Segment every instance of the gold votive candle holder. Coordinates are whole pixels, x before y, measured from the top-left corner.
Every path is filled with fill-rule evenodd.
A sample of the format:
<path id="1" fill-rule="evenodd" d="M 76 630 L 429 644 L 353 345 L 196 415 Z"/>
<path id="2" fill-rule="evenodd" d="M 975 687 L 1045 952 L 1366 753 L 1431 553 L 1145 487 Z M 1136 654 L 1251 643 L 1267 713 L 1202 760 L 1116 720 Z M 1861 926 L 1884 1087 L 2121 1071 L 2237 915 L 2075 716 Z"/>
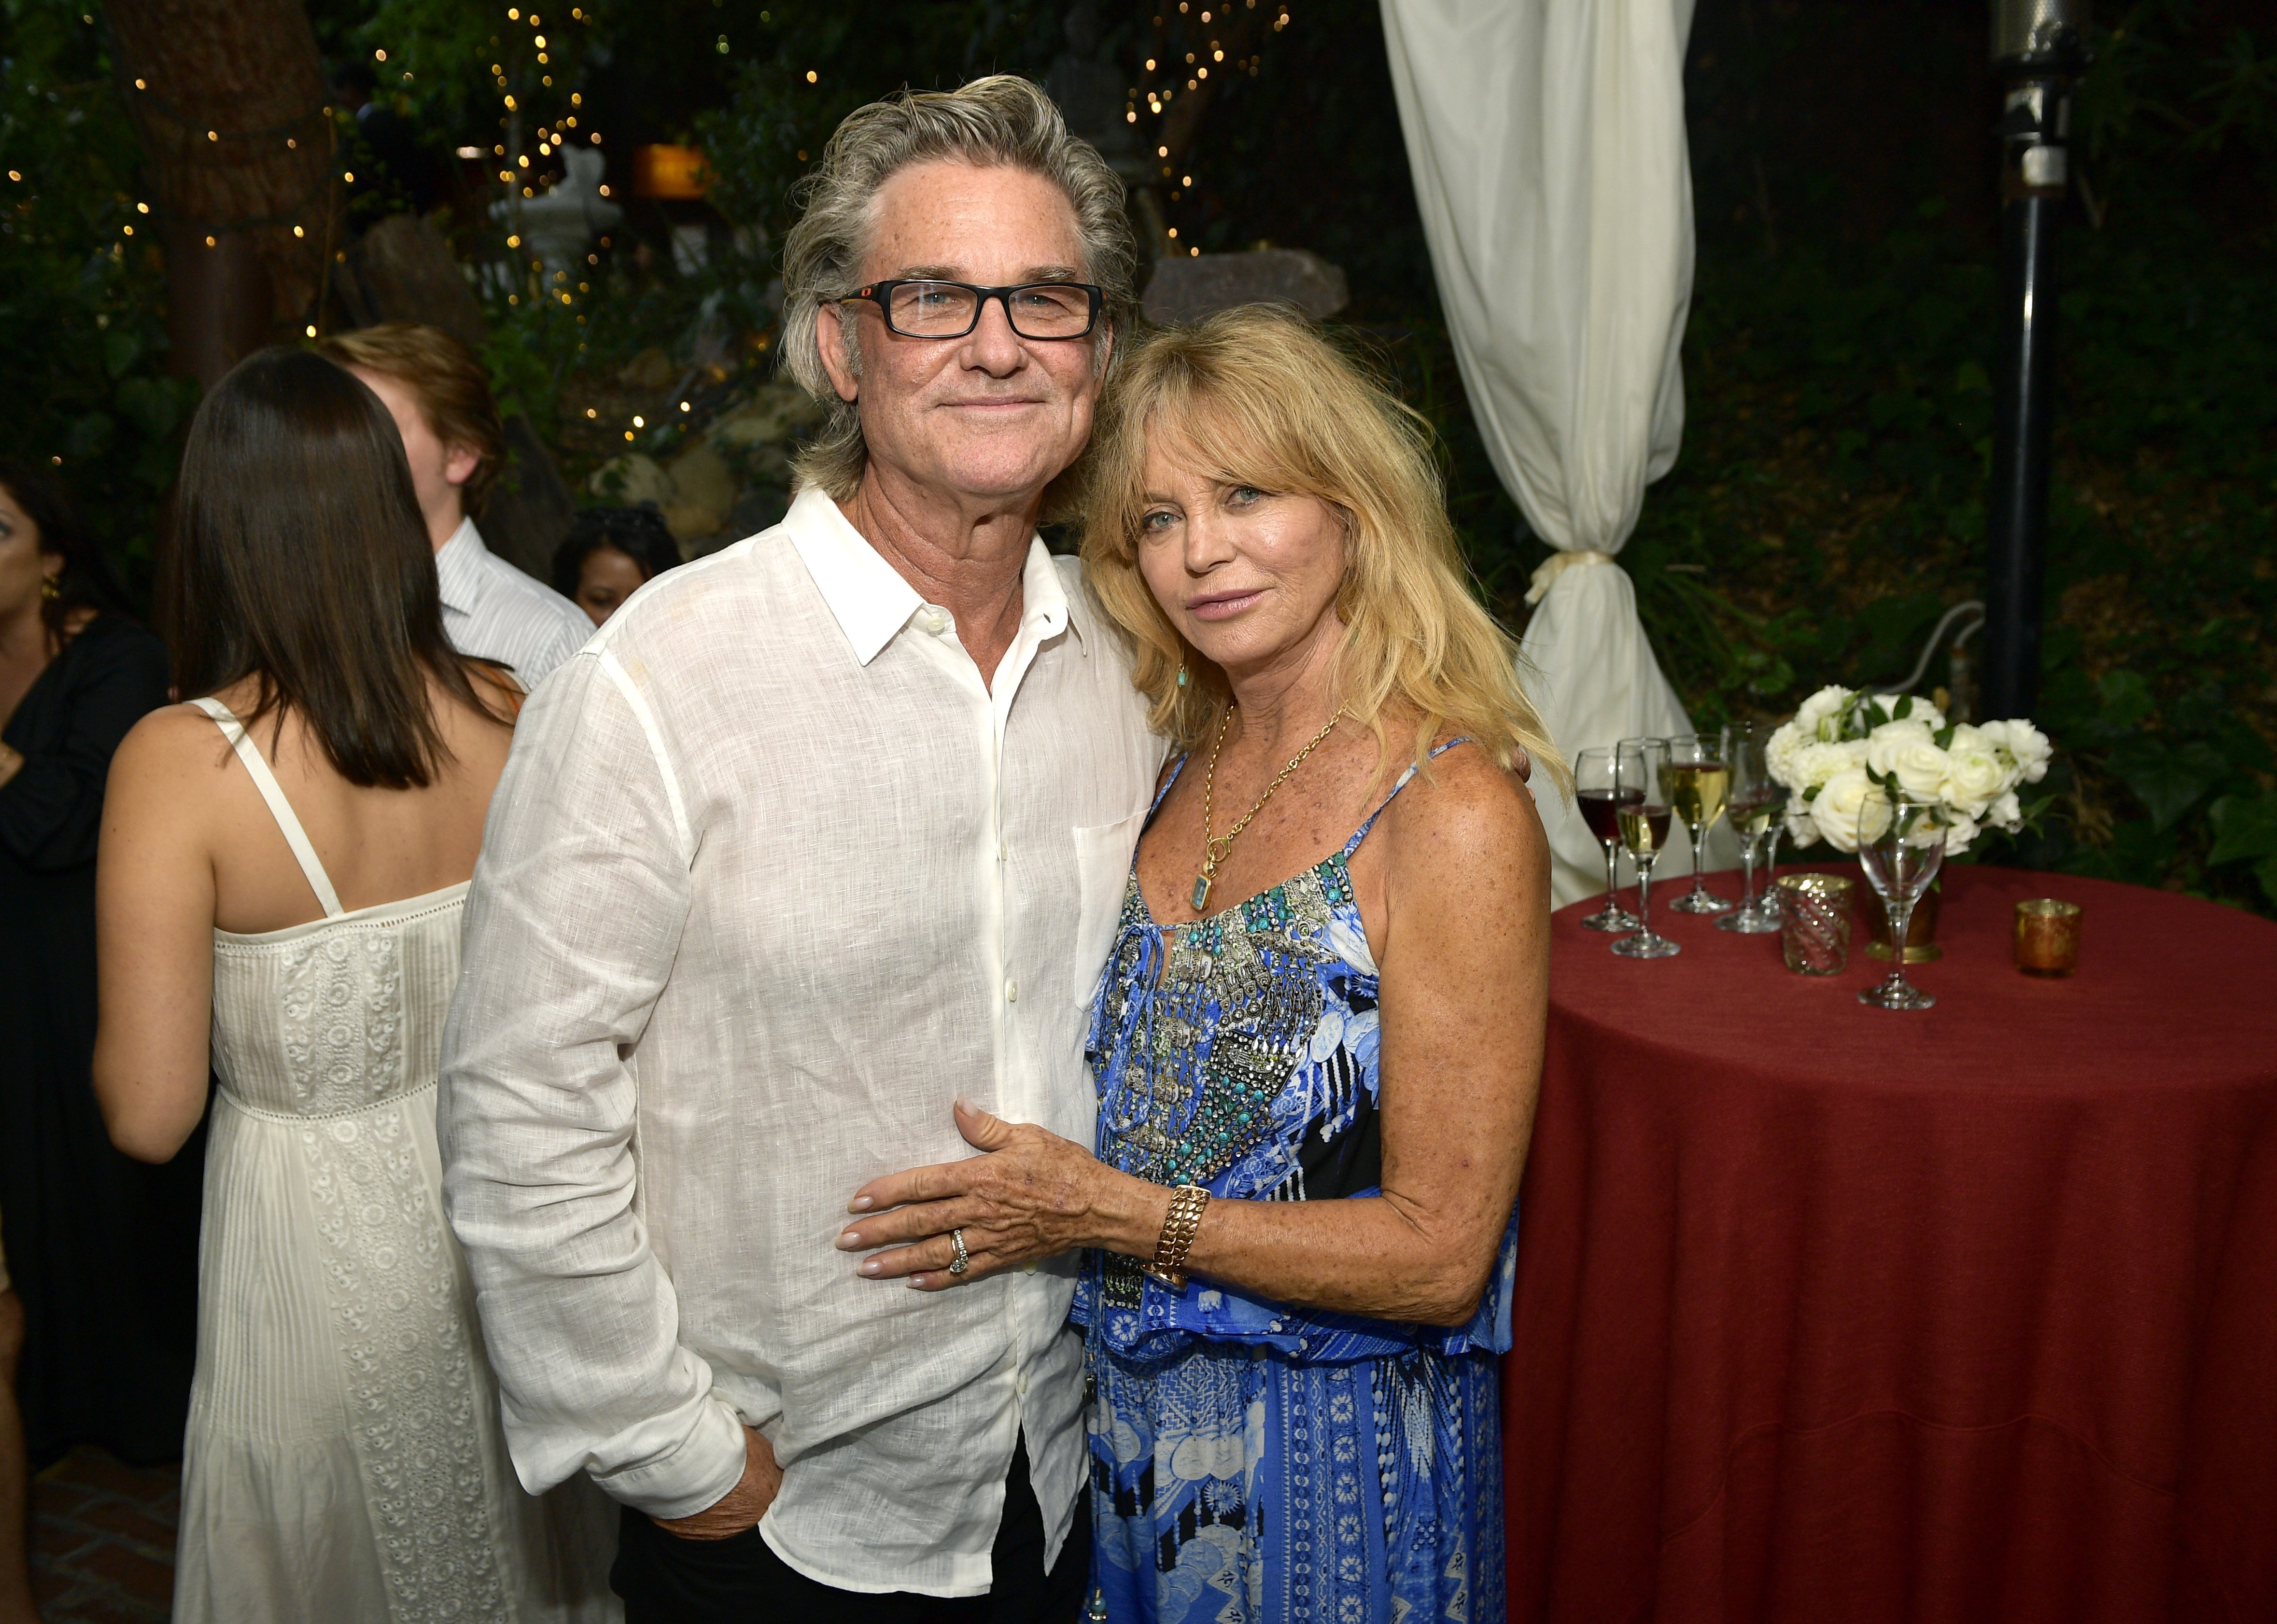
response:
<path id="1" fill-rule="evenodd" d="M 1846 969 L 1852 928 L 1852 894 L 1854 882 L 1848 877 L 1804 873 L 1778 877 L 1773 887 L 1778 900 L 1782 952 L 1788 969 L 1812 977 L 1839 975 Z"/>
<path id="2" fill-rule="evenodd" d="M 2052 978 L 2069 976 L 2076 971 L 2082 922 L 2081 905 L 2052 899 L 2022 899 L 2015 905 L 2014 957 L 2017 968 L 2025 974 Z"/>

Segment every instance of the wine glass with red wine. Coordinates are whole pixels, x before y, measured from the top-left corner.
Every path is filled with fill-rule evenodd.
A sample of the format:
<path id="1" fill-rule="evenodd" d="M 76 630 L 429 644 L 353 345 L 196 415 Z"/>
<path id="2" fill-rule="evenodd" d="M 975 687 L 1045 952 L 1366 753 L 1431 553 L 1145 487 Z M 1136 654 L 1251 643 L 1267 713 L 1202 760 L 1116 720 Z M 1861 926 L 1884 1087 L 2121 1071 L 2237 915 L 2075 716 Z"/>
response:
<path id="1" fill-rule="evenodd" d="M 1630 743 L 1582 749 L 1574 763 L 1576 801 L 1586 825 L 1604 848 L 1607 876 L 1605 907 L 1581 922 L 1588 929 L 1624 933 L 1636 930 L 1644 922 L 1620 906 L 1617 886 L 1617 862 L 1620 839 L 1618 819 L 1619 806 L 1641 801 L 1641 756 Z"/>
<path id="2" fill-rule="evenodd" d="M 1641 739 L 1621 743 L 1622 750 L 1634 744 L 1638 751 L 1637 801 L 1618 803 L 1615 816 L 1622 846 L 1628 852 L 1638 872 L 1640 931 L 1611 944 L 1613 953 L 1633 958 L 1658 960 L 1681 952 L 1679 945 L 1653 932 L 1649 922 L 1650 869 L 1665 846 L 1674 810 L 1673 797 L 1677 784 L 1671 764 L 1669 741 L 1662 739 Z"/>

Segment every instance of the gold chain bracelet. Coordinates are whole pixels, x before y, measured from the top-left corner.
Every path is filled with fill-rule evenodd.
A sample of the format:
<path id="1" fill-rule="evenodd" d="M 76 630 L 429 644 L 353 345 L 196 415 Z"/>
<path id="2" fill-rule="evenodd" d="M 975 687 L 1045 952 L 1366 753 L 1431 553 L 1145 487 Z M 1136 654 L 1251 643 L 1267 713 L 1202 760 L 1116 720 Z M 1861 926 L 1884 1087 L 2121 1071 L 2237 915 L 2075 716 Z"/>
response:
<path id="1" fill-rule="evenodd" d="M 1152 1263 L 1144 1266 L 1144 1273 L 1173 1289 L 1183 1289 L 1187 1281 L 1184 1265 L 1210 1195 L 1206 1188 L 1188 1183 L 1175 1187 Z"/>

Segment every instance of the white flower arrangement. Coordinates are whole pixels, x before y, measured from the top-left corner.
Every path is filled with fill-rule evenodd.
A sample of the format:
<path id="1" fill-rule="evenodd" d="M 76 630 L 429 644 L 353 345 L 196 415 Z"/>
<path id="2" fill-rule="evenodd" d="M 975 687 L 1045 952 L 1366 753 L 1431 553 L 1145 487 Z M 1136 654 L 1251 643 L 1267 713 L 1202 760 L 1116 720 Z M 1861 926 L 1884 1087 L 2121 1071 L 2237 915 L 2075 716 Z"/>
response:
<path id="1" fill-rule="evenodd" d="M 1769 770 L 1791 790 L 1786 824 L 1788 836 L 1800 847 L 1823 839 L 1846 854 L 1857 850 L 1860 816 L 1878 782 L 1893 783 L 1911 795 L 1943 802 L 1951 819 L 1946 853 L 1964 852 L 1982 829 L 2014 831 L 2025 821 L 2017 787 L 2044 778 L 2052 753 L 2048 740 L 2029 720 L 2014 719 L 1976 725 L 1949 723 L 1933 705 L 1912 696 L 1890 697 L 1832 685 L 1809 696 L 1792 719 L 1774 731 L 1765 747 Z"/>

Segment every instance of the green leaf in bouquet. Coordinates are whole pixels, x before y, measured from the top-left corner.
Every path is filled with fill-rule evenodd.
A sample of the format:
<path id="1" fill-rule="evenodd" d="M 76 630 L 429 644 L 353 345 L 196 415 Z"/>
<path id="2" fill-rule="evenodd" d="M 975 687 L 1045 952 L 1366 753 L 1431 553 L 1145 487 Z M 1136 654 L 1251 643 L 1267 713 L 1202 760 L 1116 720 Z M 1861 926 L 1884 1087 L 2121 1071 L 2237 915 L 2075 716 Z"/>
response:
<path id="1" fill-rule="evenodd" d="M 1933 742 L 1936 747 L 1941 750 L 1948 749 L 1955 734 L 1958 724 L 1949 722 L 1946 726 L 1937 732 L 1933 736 Z"/>
<path id="2" fill-rule="evenodd" d="M 1905 720 L 1910 716 L 1914 702 L 1912 695 L 1908 694 L 1900 697 L 1892 713 L 1892 718 L 1896 720 Z"/>

